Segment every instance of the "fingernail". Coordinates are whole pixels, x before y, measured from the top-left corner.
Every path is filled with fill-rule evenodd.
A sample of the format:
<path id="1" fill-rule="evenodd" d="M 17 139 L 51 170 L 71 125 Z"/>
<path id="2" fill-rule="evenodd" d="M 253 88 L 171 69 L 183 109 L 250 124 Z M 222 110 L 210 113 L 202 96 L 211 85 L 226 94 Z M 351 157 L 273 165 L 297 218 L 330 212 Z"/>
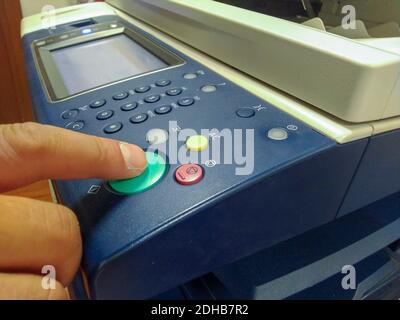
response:
<path id="1" fill-rule="evenodd" d="M 144 171 L 147 165 L 146 162 L 144 154 L 145 153 L 141 154 L 139 149 L 135 146 L 123 143 L 120 144 L 120 149 L 127 168 L 128 170 L 137 171 L 140 173 Z"/>

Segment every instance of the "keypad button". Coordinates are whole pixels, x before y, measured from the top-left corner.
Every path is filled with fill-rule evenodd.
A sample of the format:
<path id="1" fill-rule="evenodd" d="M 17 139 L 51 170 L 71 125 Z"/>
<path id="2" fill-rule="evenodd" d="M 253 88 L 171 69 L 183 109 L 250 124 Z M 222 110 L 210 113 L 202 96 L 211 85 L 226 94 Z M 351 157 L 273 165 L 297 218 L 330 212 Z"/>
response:
<path id="1" fill-rule="evenodd" d="M 196 136 L 191 136 L 186 142 L 186 146 L 189 151 L 196 152 L 200 152 L 204 150 L 208 147 L 209 143 L 209 142 L 208 138 L 202 135 L 194 135 Z"/>
<path id="2" fill-rule="evenodd" d="M 145 113 L 141 113 L 143 114 L 138 114 L 130 118 L 130 122 L 134 124 L 139 124 L 144 122 L 148 119 L 148 115 Z"/>
<path id="3" fill-rule="evenodd" d="M 69 123 L 66 127 L 66 128 L 74 131 L 80 131 L 84 128 L 85 124 L 83 121 L 75 121 L 77 122 Z"/>
<path id="4" fill-rule="evenodd" d="M 241 108 L 236 111 L 237 116 L 238 116 L 242 118 L 250 118 L 254 116 L 255 114 L 255 110 L 248 108 Z"/>
<path id="5" fill-rule="evenodd" d="M 73 110 L 68 110 L 62 113 L 61 117 L 66 120 L 76 118 L 78 116 L 79 112 L 79 110 L 77 109 L 71 109 Z"/>
<path id="6" fill-rule="evenodd" d="M 161 87 L 165 87 L 171 84 L 171 81 L 169 80 L 161 80 L 156 82 L 156 86 Z"/>
<path id="7" fill-rule="evenodd" d="M 152 95 L 147 97 L 143 100 L 147 103 L 154 103 L 158 102 L 161 98 L 161 96 L 157 95 Z"/>
<path id="8" fill-rule="evenodd" d="M 186 73 L 185 75 L 184 73 L 184 78 L 188 80 L 192 80 L 198 78 L 198 74 L 194 73 Z"/>
<path id="9" fill-rule="evenodd" d="M 115 113 L 111 110 L 106 110 L 108 111 L 105 111 L 98 113 L 96 118 L 99 120 L 106 120 L 111 118 L 114 114 Z"/>
<path id="10" fill-rule="evenodd" d="M 104 128 L 104 132 L 107 134 L 113 134 L 119 132 L 123 127 L 122 123 L 114 123 L 109 125 Z"/>
<path id="11" fill-rule="evenodd" d="M 196 101 L 192 98 L 183 98 L 178 101 L 178 105 L 184 107 L 190 106 L 194 104 L 195 102 Z"/>
<path id="12" fill-rule="evenodd" d="M 182 89 L 178 88 L 174 88 L 169 90 L 165 93 L 168 95 L 171 96 L 176 96 L 180 95 L 183 91 Z"/>
<path id="13" fill-rule="evenodd" d="M 162 144 L 168 141 L 169 135 L 167 131 L 160 129 L 153 129 L 149 131 L 146 136 L 146 141 L 151 145 L 153 145 Z"/>
<path id="14" fill-rule="evenodd" d="M 196 164 L 185 164 L 187 165 L 183 165 L 176 170 L 175 174 L 175 178 L 178 183 L 185 186 L 193 185 L 198 183 L 203 179 L 204 175 L 203 168 L 200 166 Z"/>
<path id="15" fill-rule="evenodd" d="M 141 93 L 145 93 L 149 91 L 150 91 L 151 87 L 149 86 L 142 86 L 137 88 L 136 87 L 135 92 L 140 94 Z"/>
<path id="16" fill-rule="evenodd" d="M 205 86 L 204 86 L 200 89 L 205 93 L 212 93 L 216 91 L 217 91 L 217 87 L 214 85 L 207 85 Z"/>
<path id="17" fill-rule="evenodd" d="M 121 105 L 121 110 L 124 111 L 131 111 L 137 108 L 138 107 L 138 103 L 136 102 L 131 102 L 133 103 L 128 103 L 122 106 Z"/>
<path id="18" fill-rule="evenodd" d="M 164 106 L 161 106 L 155 109 L 154 112 L 159 115 L 162 115 L 170 113 L 172 111 L 172 107 L 168 105 Z"/>
<path id="19" fill-rule="evenodd" d="M 113 96 L 113 99 L 119 101 L 119 100 L 123 100 L 127 98 L 128 98 L 129 94 L 130 93 L 125 92 L 121 92 L 116 94 Z"/>
<path id="20" fill-rule="evenodd" d="M 161 182 L 167 172 L 168 166 L 166 161 L 164 157 L 158 154 L 151 152 L 146 152 L 146 156 L 148 165 L 146 169 L 140 176 L 130 179 L 114 181 L 109 182 L 109 186 L 116 192 L 120 194 L 127 195 L 131 195 L 146 191 L 158 184 L 160 182 Z"/>
<path id="21" fill-rule="evenodd" d="M 91 108 L 99 108 L 105 105 L 108 102 L 104 99 L 101 99 L 93 101 L 90 105 Z"/>
<path id="22" fill-rule="evenodd" d="M 274 129 L 270 129 L 267 134 L 268 138 L 272 140 L 280 141 L 288 139 L 288 132 L 286 129 L 282 128 L 272 128 Z"/>

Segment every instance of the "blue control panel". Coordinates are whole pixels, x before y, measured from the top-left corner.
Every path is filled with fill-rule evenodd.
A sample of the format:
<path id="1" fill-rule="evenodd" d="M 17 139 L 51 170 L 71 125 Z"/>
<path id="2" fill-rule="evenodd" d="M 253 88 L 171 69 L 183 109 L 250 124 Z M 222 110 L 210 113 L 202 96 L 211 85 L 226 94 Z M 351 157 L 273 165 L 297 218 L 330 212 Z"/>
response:
<path id="1" fill-rule="evenodd" d="M 121 140 L 139 145 L 148 152 L 148 157 L 157 159 L 158 166 L 145 174 L 159 176 L 155 184 L 143 185 L 143 181 L 112 182 L 95 180 L 53 181 L 59 200 L 77 213 L 82 229 L 84 244 L 83 268 L 88 279 L 92 297 L 100 299 L 129 298 L 151 298 L 211 271 L 334 220 L 367 144 L 366 139 L 341 146 L 301 122 L 132 25 L 114 16 L 93 18 L 92 32 L 97 26 L 119 25 L 135 32 L 178 58 L 183 63 L 105 85 L 54 101 L 49 94 L 49 88 L 40 70 L 34 48 L 38 41 L 43 45 L 67 34 L 89 34 L 87 26 L 77 29 L 77 23 L 59 26 L 54 30 L 42 30 L 26 35 L 23 40 L 33 104 L 38 121 L 83 133 Z M 153 142 L 161 140 L 167 148 L 155 150 Z M 213 148 L 219 149 L 225 160 L 214 158 Z M 185 161 L 180 161 L 176 154 L 177 149 L 186 155 Z M 185 132 L 185 139 L 178 138 Z"/>

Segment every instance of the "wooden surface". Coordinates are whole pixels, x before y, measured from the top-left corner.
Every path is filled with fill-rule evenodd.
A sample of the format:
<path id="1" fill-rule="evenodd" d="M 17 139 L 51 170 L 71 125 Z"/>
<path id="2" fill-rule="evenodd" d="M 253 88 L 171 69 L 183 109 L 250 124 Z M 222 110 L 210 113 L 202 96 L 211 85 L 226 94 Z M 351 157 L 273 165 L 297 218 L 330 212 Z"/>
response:
<path id="1" fill-rule="evenodd" d="M 0 0 L 0 10 L 1 14 L 0 23 L 0 124 L 5 123 L 9 123 L 31 121 L 33 117 L 24 63 L 20 34 L 21 11 L 20 2 L 16 0 Z"/>
<path id="2" fill-rule="evenodd" d="M 24 197 L 30 198 L 38 200 L 52 202 L 52 198 L 50 192 L 48 181 L 42 181 L 26 187 L 7 193 L 5 194 L 10 195 Z"/>

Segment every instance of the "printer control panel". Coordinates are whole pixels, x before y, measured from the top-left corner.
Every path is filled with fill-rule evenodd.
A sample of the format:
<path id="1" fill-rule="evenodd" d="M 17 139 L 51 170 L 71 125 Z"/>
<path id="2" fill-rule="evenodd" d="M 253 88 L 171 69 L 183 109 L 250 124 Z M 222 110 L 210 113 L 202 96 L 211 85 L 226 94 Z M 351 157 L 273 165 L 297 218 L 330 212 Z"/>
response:
<path id="1" fill-rule="evenodd" d="M 59 26 L 54 30 L 41 30 L 26 35 L 23 40 L 33 104 L 38 121 L 79 132 L 136 144 L 145 150 L 149 165 L 143 175 L 133 179 L 118 181 L 85 180 L 71 181 L 53 181 L 60 201 L 75 211 L 80 221 L 84 242 L 83 266 L 94 298 L 150 298 L 221 266 L 335 219 L 339 207 L 365 146 L 364 141 L 349 146 L 340 146 L 297 119 L 287 114 L 133 25 L 115 16 L 102 16 L 94 19 L 94 24 L 77 28 L 78 22 Z"/>

